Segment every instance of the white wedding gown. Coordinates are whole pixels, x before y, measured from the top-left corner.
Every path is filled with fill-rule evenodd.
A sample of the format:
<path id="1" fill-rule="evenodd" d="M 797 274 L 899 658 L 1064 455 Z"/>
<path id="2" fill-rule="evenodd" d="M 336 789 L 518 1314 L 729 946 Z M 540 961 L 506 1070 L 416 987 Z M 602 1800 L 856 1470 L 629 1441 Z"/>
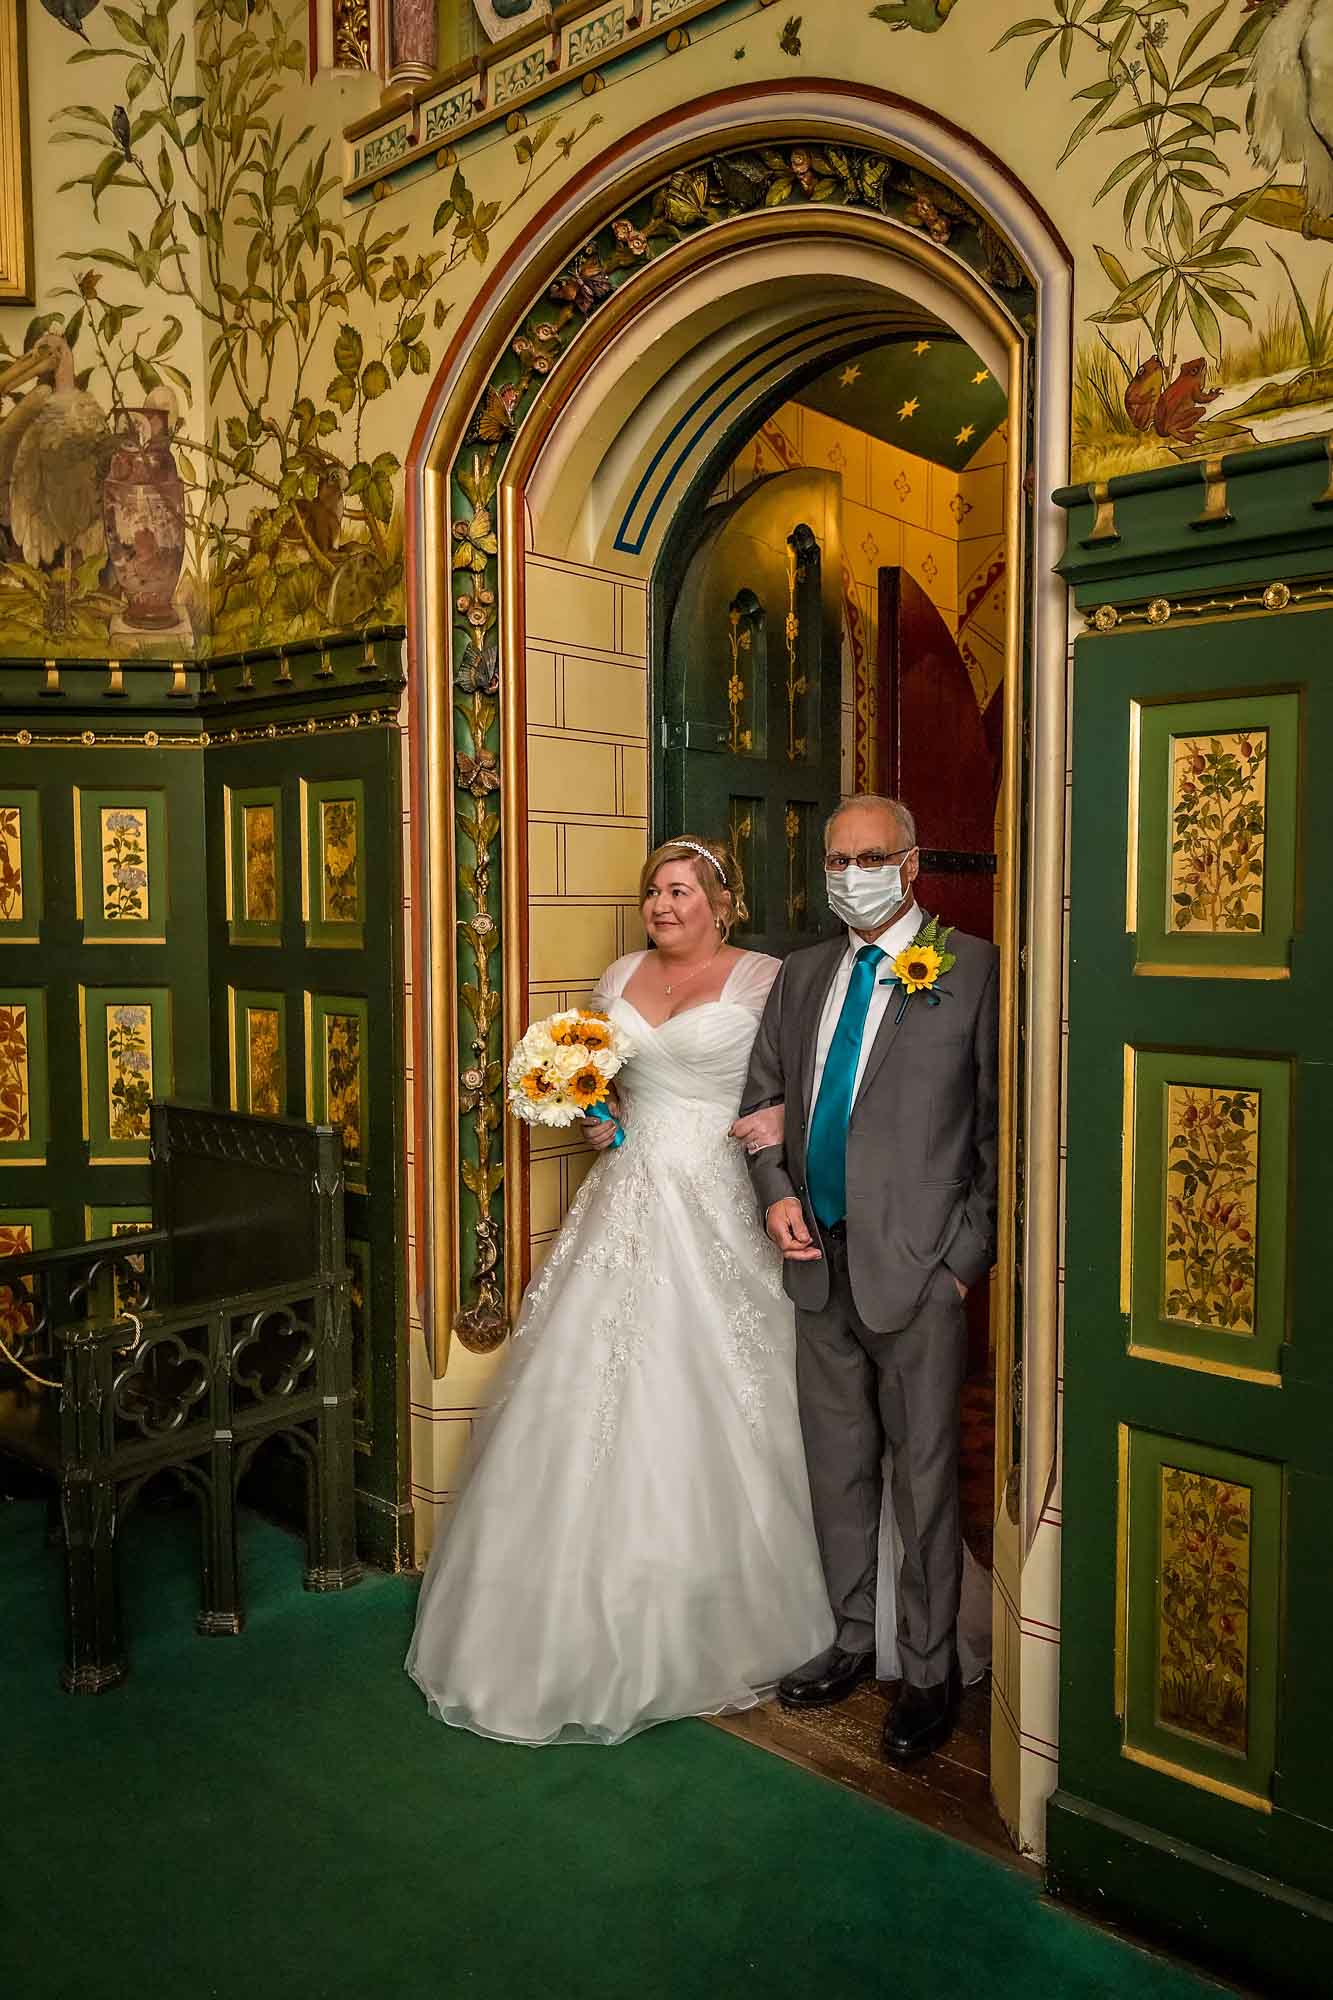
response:
<path id="1" fill-rule="evenodd" d="M 522 1743 L 616 1742 L 661 1720 L 752 1707 L 780 1677 L 830 1645 L 834 1633 L 813 1527 L 796 1403 L 793 1311 L 782 1290 L 780 1259 L 763 1234 L 740 1147 L 726 1135 L 738 1108 L 757 1022 L 779 964 L 757 953 L 740 956 L 718 1001 L 694 1005 L 654 1028 L 622 996 L 642 953 L 612 965 L 594 997 L 633 1041 L 636 1053 L 618 1080 L 626 1142 L 594 1163 L 523 1305 L 507 1374 L 463 1492 L 426 1572 L 407 1667 L 441 1720 Z"/>

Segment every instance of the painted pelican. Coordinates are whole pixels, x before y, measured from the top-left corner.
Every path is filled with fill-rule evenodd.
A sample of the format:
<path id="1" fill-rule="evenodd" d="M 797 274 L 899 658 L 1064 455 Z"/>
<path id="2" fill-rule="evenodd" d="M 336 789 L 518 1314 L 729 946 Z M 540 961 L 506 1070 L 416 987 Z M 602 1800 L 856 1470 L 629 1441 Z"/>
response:
<path id="1" fill-rule="evenodd" d="M 32 378 L 42 378 L 0 422 L 0 526 L 7 529 L 28 564 L 35 568 L 52 564 L 63 549 L 67 576 L 77 562 L 103 553 L 102 487 L 113 446 L 108 420 L 94 397 L 76 386 L 71 348 L 59 332 L 47 331 L 31 349 L 0 374 L 0 398 Z"/>

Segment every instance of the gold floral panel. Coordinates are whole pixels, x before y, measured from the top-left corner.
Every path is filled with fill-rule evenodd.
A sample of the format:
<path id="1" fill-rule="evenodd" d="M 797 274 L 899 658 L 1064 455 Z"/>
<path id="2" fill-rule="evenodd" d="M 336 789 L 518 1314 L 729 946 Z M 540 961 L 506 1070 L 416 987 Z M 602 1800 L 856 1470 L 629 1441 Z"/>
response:
<path id="1" fill-rule="evenodd" d="M 36 1165 L 44 1162 L 48 1132 L 48 1095 L 45 994 L 40 988 L 0 990 L 0 1165 Z"/>
<path id="2" fill-rule="evenodd" d="M 168 989 L 156 987 L 87 987 L 80 991 L 80 1006 L 84 1051 L 84 1117 L 90 1164 L 107 1164 L 127 1159 L 146 1160 L 150 1135 L 150 1109 L 154 1097 L 169 1097 L 172 1087 L 171 1032 L 171 997 Z"/>
<path id="3" fill-rule="evenodd" d="M 32 1129 L 30 1076 L 28 1046 L 28 1008 L 21 1003 L 0 1007 L 0 1143 L 9 1144 L 21 1143 L 30 1139 Z"/>
<path id="4" fill-rule="evenodd" d="M 1255 1331 L 1255 1289 L 1258 1223 L 1259 1139 L 1259 1093 L 1253 1090 L 1212 1088 L 1190 1083 L 1170 1083 L 1165 1091 L 1168 1138 L 1167 1215 L 1164 1248 L 1164 1318 L 1177 1323 L 1250 1335 Z"/>
<path id="5" fill-rule="evenodd" d="M 1171 738 L 1171 814 L 1170 923 L 1175 932 L 1212 934 L 1262 930 L 1264 915 L 1268 729 L 1256 728 L 1213 735 L 1184 735 Z"/>
<path id="6" fill-rule="evenodd" d="M 276 946 L 281 942 L 283 914 L 283 823 L 281 789 L 277 786 L 225 789 L 225 825 L 228 929 L 231 943 Z"/>
<path id="7" fill-rule="evenodd" d="M 149 912 L 148 815 L 145 806 L 102 808 L 100 814 L 101 902 L 104 921 L 146 923 Z"/>
<path id="8" fill-rule="evenodd" d="M 1292 1064 L 1283 1058 L 1126 1049 L 1122 1170 L 1121 1311 L 1127 1316 L 1130 1353 L 1159 1362 L 1281 1387 L 1283 1350 L 1288 1337 L 1288 1278 L 1291 1189 Z"/>
<path id="9" fill-rule="evenodd" d="M 761 933 L 767 928 L 766 803 L 761 796 L 733 796 L 728 800 L 728 828 L 730 843 L 744 882 L 749 917 L 744 927 Z"/>
<path id="10" fill-rule="evenodd" d="M 145 1260 L 143 1256 L 127 1255 L 98 1273 L 94 1288 L 93 1307 L 97 1314 L 108 1312 L 117 1317 L 128 1311 L 142 1311 L 145 1301 Z M 85 1234 L 87 1240 L 117 1239 L 145 1233 L 153 1229 L 151 1207 L 126 1207 L 87 1205 L 85 1209 Z"/>
<path id="11" fill-rule="evenodd" d="M 25 895 L 20 808 L 14 804 L 0 803 L 0 925 L 21 925 L 25 914 Z"/>
<path id="12" fill-rule="evenodd" d="M 15 1211 L 0 1211 L 0 1260 L 24 1255 L 49 1243 L 49 1219 L 45 1211 L 36 1211 L 25 1214 Z M 16 1345 L 32 1332 L 37 1320 L 36 1305 L 25 1281 L 15 1280 L 0 1284 L 0 1340 Z"/>
<path id="13" fill-rule="evenodd" d="M 1247 1746 L 1252 1491 L 1246 1485 L 1168 1464 L 1161 1466 L 1160 1529 L 1161 1598 L 1160 1602 L 1157 1707 L 1159 1723 L 1243 1755 Z"/>
<path id="14" fill-rule="evenodd" d="M 806 801 L 786 803 L 783 815 L 783 830 L 785 845 L 785 921 L 788 932 L 805 932 L 818 929 L 818 914 L 809 892 L 811 883 L 815 878 L 814 861 L 820 821 L 816 808 Z"/>
<path id="15" fill-rule="evenodd" d="M 243 847 L 243 913 L 245 921 L 253 924 L 270 925 L 279 922 L 277 835 L 277 808 L 272 802 L 244 806 L 242 811 Z"/>
<path id="16" fill-rule="evenodd" d="M 344 1168 L 349 1186 L 364 1190 L 368 1142 L 369 1105 L 367 1099 L 368 1047 L 368 1012 L 365 998 L 307 994 L 307 1076 L 308 1116 L 315 1122 L 331 1125 L 342 1136 Z"/>
<path id="17" fill-rule="evenodd" d="M 110 1138 L 118 1142 L 147 1142 L 154 1077 L 153 1060 L 152 1010 L 148 1004 L 124 1003 L 107 1008 L 105 1048 Z"/>
<path id="18" fill-rule="evenodd" d="M 321 805 L 322 895 L 322 917 L 327 922 L 357 922 L 361 915 L 357 875 L 358 847 L 358 802 L 353 798 L 322 801 Z"/>
<path id="19" fill-rule="evenodd" d="M 1123 1753 L 1172 1778 L 1265 1811 L 1270 1805 L 1275 1756 L 1286 1506 L 1283 1468 L 1267 1460 L 1178 1437 L 1121 1426 L 1118 1555 L 1117 1707 L 1123 1722 Z"/>
<path id="20" fill-rule="evenodd" d="M 359 1161 L 362 1151 L 362 1025 L 358 1015 L 329 1012 L 324 1021 L 324 1050 L 327 1085 L 326 1117 L 342 1135 L 345 1159 Z"/>
<path id="21" fill-rule="evenodd" d="M 363 945 L 365 905 L 365 822 L 363 789 L 359 780 L 302 781 L 305 838 L 302 853 L 303 911 L 308 945 L 353 950 Z"/>
<path id="22" fill-rule="evenodd" d="M 79 786 L 74 795 L 76 838 L 76 911 L 82 922 L 84 941 L 91 944 L 165 943 L 168 918 L 167 873 L 167 818 L 165 793 L 149 788 L 132 790 Z"/>
<path id="23" fill-rule="evenodd" d="M 0 793 L 0 942 L 17 944 L 34 943 L 39 940 L 42 911 L 42 874 L 40 834 L 40 797 L 38 791 L 14 789 Z"/>
<path id="24" fill-rule="evenodd" d="M 1293 692 L 1256 692 L 1242 695 L 1220 694 L 1201 699 L 1130 702 L 1126 927 L 1135 937 L 1136 975 L 1223 979 L 1286 979 L 1296 927 L 1301 695 Z"/>
<path id="25" fill-rule="evenodd" d="M 25 1255 L 33 1249 L 33 1233 L 31 1224 L 26 1222 L 19 1223 L 0 1221 L 0 1259 Z"/>
<path id="26" fill-rule="evenodd" d="M 252 1007 L 247 1010 L 247 1033 L 249 1109 L 256 1115 L 274 1117 L 281 1116 L 283 1101 L 283 1081 L 281 1059 L 281 1016 L 276 1008 Z"/>
<path id="27" fill-rule="evenodd" d="M 229 997 L 231 1044 L 230 1068 L 232 1108 L 257 1116 L 284 1117 L 287 1110 L 286 998 L 281 992 L 263 992 L 232 988 Z"/>

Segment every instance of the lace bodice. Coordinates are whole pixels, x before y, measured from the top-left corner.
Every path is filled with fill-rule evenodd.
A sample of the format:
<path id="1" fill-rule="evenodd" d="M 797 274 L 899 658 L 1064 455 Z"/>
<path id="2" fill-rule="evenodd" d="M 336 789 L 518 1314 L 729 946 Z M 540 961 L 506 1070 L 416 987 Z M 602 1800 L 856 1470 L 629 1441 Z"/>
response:
<path id="1" fill-rule="evenodd" d="M 737 1113 L 759 1018 L 781 965 L 779 960 L 750 951 L 740 955 L 717 999 L 691 1005 L 657 1026 L 648 1023 L 623 993 L 647 953 L 637 951 L 615 962 L 603 975 L 593 995 L 593 1005 L 614 1016 L 635 1044 L 635 1054 L 619 1077 L 617 1087 L 626 1111 L 626 1121 L 657 1111 L 708 1112 L 728 1124 Z"/>

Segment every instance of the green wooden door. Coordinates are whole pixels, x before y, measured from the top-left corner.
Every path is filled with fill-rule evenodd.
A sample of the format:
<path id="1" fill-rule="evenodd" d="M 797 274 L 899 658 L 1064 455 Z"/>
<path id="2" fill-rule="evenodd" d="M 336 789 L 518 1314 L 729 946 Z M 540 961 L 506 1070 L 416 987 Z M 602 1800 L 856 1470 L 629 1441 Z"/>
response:
<path id="1" fill-rule="evenodd" d="M 826 474 L 797 471 L 760 482 L 735 504 L 716 510 L 687 565 L 669 622 L 662 686 L 663 822 L 656 837 L 683 831 L 732 841 L 745 878 L 751 915 L 742 942 L 779 954 L 829 933 L 831 923 L 823 895 L 822 827 L 840 792 L 841 626 L 841 562 L 836 481 Z"/>
<path id="2" fill-rule="evenodd" d="M 1160 598 L 1148 619 L 1079 640 L 1075 654 L 1070 946 L 1065 1361 L 1063 1636 L 1060 1783 L 1049 1817 L 1051 1879 L 1264 1975 L 1266 1990 L 1326 1990 L 1332 1911 L 1333 1796 L 1326 1748 L 1333 1690 L 1328 1531 L 1333 1515 L 1333 1356 L 1324 1250 L 1333 1218 L 1333 1068 L 1330 1064 L 1333 877 L 1333 688 L 1324 667 L 1333 643 L 1333 612 L 1285 610 L 1284 586 L 1247 616 L 1183 620 Z"/>

